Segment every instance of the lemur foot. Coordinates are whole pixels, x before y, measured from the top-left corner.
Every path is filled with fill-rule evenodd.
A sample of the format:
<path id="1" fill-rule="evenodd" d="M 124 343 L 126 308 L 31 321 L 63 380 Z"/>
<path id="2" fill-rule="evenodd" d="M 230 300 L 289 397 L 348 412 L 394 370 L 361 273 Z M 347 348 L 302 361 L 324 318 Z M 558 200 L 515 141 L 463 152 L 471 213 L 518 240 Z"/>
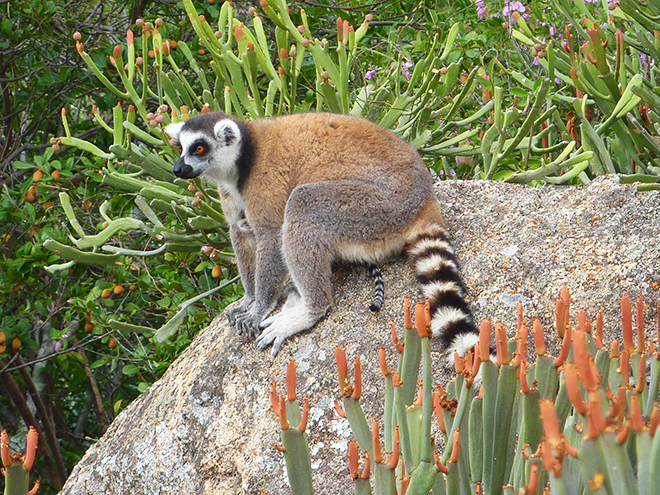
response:
<path id="1" fill-rule="evenodd" d="M 281 312 L 264 320 L 260 325 L 263 330 L 262 334 L 256 340 L 257 347 L 261 350 L 265 349 L 268 345 L 272 344 L 271 357 L 275 358 L 279 351 L 284 341 L 288 338 L 298 333 L 309 329 L 321 319 L 323 314 L 314 317 L 300 298 L 296 297 L 290 297 Z"/>
<path id="2" fill-rule="evenodd" d="M 254 299 L 247 296 L 245 297 L 240 305 L 227 311 L 226 310 L 226 314 L 228 321 L 231 326 L 235 326 L 238 316 L 249 312 L 252 310 L 254 303 Z"/>
<path id="3" fill-rule="evenodd" d="M 259 322 L 257 317 L 253 315 L 251 311 L 247 311 L 245 312 L 237 313 L 233 315 L 235 319 L 234 325 L 237 330 L 239 335 L 242 335 L 250 339 L 258 336 L 260 332 L 259 327 Z"/>

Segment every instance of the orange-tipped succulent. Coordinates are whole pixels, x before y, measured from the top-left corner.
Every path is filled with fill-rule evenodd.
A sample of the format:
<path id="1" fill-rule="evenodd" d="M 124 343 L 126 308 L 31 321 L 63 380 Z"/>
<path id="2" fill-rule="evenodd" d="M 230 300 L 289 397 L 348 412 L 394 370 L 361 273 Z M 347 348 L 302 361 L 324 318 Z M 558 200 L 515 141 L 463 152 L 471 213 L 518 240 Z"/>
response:
<path id="1" fill-rule="evenodd" d="M 40 487 L 40 482 L 36 481 L 32 489 L 27 491 L 29 484 L 29 474 L 35 462 L 38 439 L 38 434 L 36 429 L 30 425 L 26 438 L 26 451 L 25 455 L 18 452 L 10 453 L 9 448 L 9 437 L 7 431 L 4 429 L 0 435 L 0 456 L 3 466 L 2 473 L 5 477 L 5 494 L 24 493 L 28 495 L 35 495 L 38 491 Z"/>

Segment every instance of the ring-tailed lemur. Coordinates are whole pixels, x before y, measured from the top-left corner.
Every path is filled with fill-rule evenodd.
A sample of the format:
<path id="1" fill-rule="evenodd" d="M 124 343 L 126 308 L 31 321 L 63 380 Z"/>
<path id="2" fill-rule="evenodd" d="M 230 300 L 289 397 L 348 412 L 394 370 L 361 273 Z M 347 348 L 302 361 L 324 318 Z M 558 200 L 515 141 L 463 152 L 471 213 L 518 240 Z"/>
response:
<path id="1" fill-rule="evenodd" d="M 472 319 L 454 252 L 449 243 L 442 218 L 442 208 L 434 194 L 430 173 L 415 150 L 395 135 L 364 119 L 333 114 L 309 113 L 246 121 L 236 119 L 221 113 L 205 113 L 184 122 L 167 125 L 166 132 L 180 148 L 181 156 L 173 168 L 175 176 L 188 179 L 203 175 L 218 184 L 223 210 L 230 226 L 230 234 L 245 292 L 244 302 L 227 316 L 241 334 L 255 338 L 260 350 L 272 343 L 272 356 L 276 355 L 285 339 L 312 327 L 326 315 L 332 303 L 331 286 L 331 261 L 338 259 L 372 264 L 407 250 L 418 280 L 431 303 L 432 329 L 446 349 L 463 351 L 477 343 L 478 334 Z M 282 310 L 270 317 L 289 277 L 293 284 Z"/>

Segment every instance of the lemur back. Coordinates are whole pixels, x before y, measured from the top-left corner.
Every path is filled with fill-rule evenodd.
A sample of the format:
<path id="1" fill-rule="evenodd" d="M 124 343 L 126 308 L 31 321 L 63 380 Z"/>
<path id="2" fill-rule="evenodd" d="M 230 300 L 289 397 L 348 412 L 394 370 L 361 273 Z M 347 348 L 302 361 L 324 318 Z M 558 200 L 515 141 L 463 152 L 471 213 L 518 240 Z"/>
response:
<path id="1" fill-rule="evenodd" d="M 431 302 L 432 328 L 447 349 L 457 348 L 461 352 L 475 344 L 478 336 L 471 317 L 457 263 L 443 224 L 441 207 L 434 194 L 430 174 L 416 151 L 395 135 L 366 120 L 347 116 L 318 113 L 299 114 L 251 121 L 240 121 L 220 113 L 207 113 L 180 124 L 172 124 L 165 130 L 181 148 L 182 155 L 172 171 L 181 178 L 193 178 L 203 174 L 218 184 L 246 295 L 242 305 L 228 315 L 241 334 L 256 338 L 259 349 L 271 344 L 273 357 L 286 338 L 314 326 L 326 313 L 332 303 L 330 284 L 332 260 L 339 259 L 373 264 L 406 250 L 409 255 L 419 282 Z M 289 277 L 293 283 L 281 312 L 269 317 Z"/>

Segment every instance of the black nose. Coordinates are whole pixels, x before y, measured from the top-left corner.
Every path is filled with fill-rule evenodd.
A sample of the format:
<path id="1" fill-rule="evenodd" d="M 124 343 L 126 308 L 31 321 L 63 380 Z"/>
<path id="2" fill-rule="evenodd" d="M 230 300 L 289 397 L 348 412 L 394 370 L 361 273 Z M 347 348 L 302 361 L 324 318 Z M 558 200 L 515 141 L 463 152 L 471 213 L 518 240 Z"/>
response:
<path id="1" fill-rule="evenodd" d="M 172 171 L 176 177 L 185 179 L 194 178 L 193 168 L 184 162 L 183 158 L 180 158 L 177 162 L 173 167 Z"/>

